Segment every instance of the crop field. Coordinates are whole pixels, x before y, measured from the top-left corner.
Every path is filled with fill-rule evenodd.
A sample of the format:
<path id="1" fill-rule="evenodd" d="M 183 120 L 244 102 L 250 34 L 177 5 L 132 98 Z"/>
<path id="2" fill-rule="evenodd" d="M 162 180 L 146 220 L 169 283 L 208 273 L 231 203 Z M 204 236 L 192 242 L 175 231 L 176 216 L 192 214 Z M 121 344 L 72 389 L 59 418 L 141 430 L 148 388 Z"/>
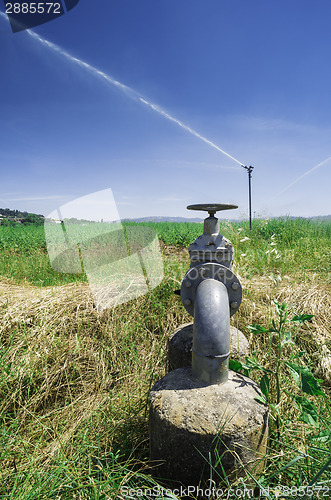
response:
<path id="1" fill-rule="evenodd" d="M 145 227 L 155 231 L 159 239 L 164 268 L 164 278 L 158 286 L 134 300 L 99 312 L 95 306 L 86 275 L 53 271 L 50 264 L 43 225 L 0 226 L 0 455 L 1 468 L 0 498 L 17 500 L 68 499 L 123 500 L 128 498 L 177 499 L 168 489 L 169 483 L 155 476 L 148 461 L 148 400 L 150 388 L 167 373 L 167 339 L 178 326 L 192 321 L 176 293 L 189 266 L 188 246 L 202 233 L 203 225 L 198 223 L 140 223 L 124 222 L 124 228 Z M 270 409 L 269 436 L 265 469 L 262 475 L 247 470 L 240 479 L 216 478 L 221 487 L 264 488 L 266 495 L 262 498 L 331 498 L 331 301 L 330 296 L 331 224 L 327 222 L 285 218 L 274 220 L 254 220 L 251 232 L 247 223 L 221 222 L 221 232 L 235 247 L 234 270 L 243 287 L 243 302 L 231 321 L 249 340 L 249 355 L 245 360 L 233 356 L 231 368 L 247 374 L 260 385 Z M 141 496 L 140 491 L 148 489 L 159 494 Z M 126 495 L 129 487 L 134 493 Z"/>

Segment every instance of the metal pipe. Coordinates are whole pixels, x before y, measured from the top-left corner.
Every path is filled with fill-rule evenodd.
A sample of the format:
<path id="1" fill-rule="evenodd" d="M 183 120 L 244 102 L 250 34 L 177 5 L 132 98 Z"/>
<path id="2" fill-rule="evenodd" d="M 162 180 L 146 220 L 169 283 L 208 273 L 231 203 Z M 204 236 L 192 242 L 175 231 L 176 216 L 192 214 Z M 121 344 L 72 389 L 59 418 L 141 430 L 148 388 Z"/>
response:
<path id="1" fill-rule="evenodd" d="M 249 167 L 242 165 L 243 168 L 247 170 L 248 174 L 249 184 L 249 217 L 250 231 L 252 228 L 252 216 L 251 212 L 252 212 L 251 193 L 251 184 L 252 172 L 254 168 L 253 166 L 249 166 Z"/>
<path id="2" fill-rule="evenodd" d="M 249 217 L 250 231 L 252 228 L 252 211 L 251 194 L 251 185 L 252 171 L 253 167 L 250 167 L 249 172 Z"/>
<path id="3" fill-rule="evenodd" d="M 205 279 L 198 285 L 195 293 L 194 316 L 193 338 L 192 355 L 192 368 L 194 376 L 203 381 L 210 384 L 219 383 L 225 383 L 228 379 L 228 365 L 230 350 L 230 318 L 229 299 L 226 287 L 223 283 L 214 279 Z"/>

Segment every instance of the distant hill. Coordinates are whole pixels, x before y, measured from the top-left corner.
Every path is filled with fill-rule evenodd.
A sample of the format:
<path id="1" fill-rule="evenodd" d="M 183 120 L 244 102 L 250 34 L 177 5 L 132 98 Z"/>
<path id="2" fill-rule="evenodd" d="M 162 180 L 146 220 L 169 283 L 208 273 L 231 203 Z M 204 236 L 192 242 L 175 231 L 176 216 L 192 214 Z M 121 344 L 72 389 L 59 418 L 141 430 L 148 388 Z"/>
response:
<path id="1" fill-rule="evenodd" d="M 150 217 L 137 218 L 133 218 L 123 219 L 125 220 L 137 222 L 181 222 L 198 223 L 202 223 L 204 220 L 204 218 L 192 218 L 178 217 L 156 216 L 148 216 Z M 324 216 L 320 216 L 304 217 L 305 219 L 309 219 L 319 221 L 319 220 L 331 222 L 331 215 L 326 215 Z M 231 222 L 241 222 L 241 219 L 225 219 Z M 280 219 L 285 217 L 269 217 L 269 219 Z M 288 219 L 296 219 L 301 217 L 289 216 Z M 254 220 L 259 220 L 259 218 Z M 222 218 L 221 221 L 222 223 Z"/>
<path id="2" fill-rule="evenodd" d="M 42 224 L 44 220 L 44 216 L 40 214 L 28 213 L 30 212 L 16 210 L 12 210 L 8 208 L 0 208 L 0 225 L 4 225 L 9 224 L 11 225 L 17 223 L 23 223 L 23 224 L 27 223 Z"/>
<path id="3" fill-rule="evenodd" d="M 45 217 L 41 214 L 38 214 L 32 213 L 25 211 L 14 210 L 7 208 L 0 208 L 0 216 L 2 216 L 8 218 L 23 218 L 28 216 L 29 215 L 35 215 L 40 218 L 44 218 Z"/>
<path id="4" fill-rule="evenodd" d="M 321 220 L 331 222 L 331 215 L 327 215 L 323 216 L 317 216 L 309 217 L 309 219 L 317 220 Z"/>
<path id="5" fill-rule="evenodd" d="M 24 222 L 27 218 L 27 221 L 37 220 L 40 224 L 44 219 L 44 215 L 32 213 L 25 211 L 14 210 L 7 208 L 0 208 L 0 221 L 6 219 L 19 222 Z M 134 218 L 130 218 L 122 219 L 122 222 L 128 221 L 141 222 L 172 222 L 179 223 L 183 222 L 188 223 L 202 223 L 204 220 L 204 218 L 194 217 L 196 218 L 181 217 L 159 216 L 146 216 L 148 217 Z M 305 217 L 303 218 L 319 221 L 319 220 L 329 222 L 331 222 L 331 214 L 320 216 Z M 225 219 L 231 222 L 240 222 L 242 219 Z M 301 217 L 289 216 L 287 218 L 294 219 Z M 270 219 L 278 219 L 284 217 L 270 217 Z"/>
<path id="6" fill-rule="evenodd" d="M 130 218 L 122 220 L 122 221 L 126 221 L 143 222 L 185 222 L 198 223 L 202 223 L 204 219 L 200 218 L 192 218 L 178 217 L 156 216 L 148 216 L 150 217 L 134 218 Z"/>

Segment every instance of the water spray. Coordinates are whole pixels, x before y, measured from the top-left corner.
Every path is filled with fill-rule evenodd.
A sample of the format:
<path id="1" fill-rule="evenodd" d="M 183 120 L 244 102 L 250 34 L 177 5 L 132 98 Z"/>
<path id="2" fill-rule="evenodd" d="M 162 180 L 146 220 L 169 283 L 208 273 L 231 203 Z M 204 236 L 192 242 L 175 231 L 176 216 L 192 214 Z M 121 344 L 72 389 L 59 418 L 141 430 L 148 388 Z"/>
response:
<path id="1" fill-rule="evenodd" d="M 87 71 L 95 77 L 103 81 L 112 85 L 120 90 L 133 100 L 141 103 L 148 107 L 160 115 L 176 124 L 191 134 L 204 142 L 240 165 L 243 164 L 239 160 L 232 156 L 208 139 L 201 135 L 193 129 L 163 110 L 157 105 L 151 102 L 135 90 L 113 78 L 109 75 L 80 59 L 73 56 L 57 45 L 43 38 L 30 29 L 25 30 L 31 38 L 37 41 L 42 45 L 59 54 L 63 57 L 79 66 Z M 2 12 L 0 12 L 1 16 L 7 19 L 7 16 Z"/>
<path id="2" fill-rule="evenodd" d="M 331 160 L 331 155 L 324 160 L 313 167 L 297 178 L 288 185 L 283 189 L 274 197 L 273 196 L 272 200 L 279 196 L 285 192 L 294 185 L 298 182 L 303 178 L 319 168 L 329 161 Z"/>
<path id="3" fill-rule="evenodd" d="M 175 123 L 193 135 L 206 143 L 212 147 L 228 157 L 240 165 L 243 164 L 238 160 L 223 150 L 208 139 L 202 136 L 197 132 L 177 119 L 173 117 L 163 110 L 158 106 L 150 102 L 145 99 L 140 97 L 140 101 L 169 120 L 173 121 Z"/>

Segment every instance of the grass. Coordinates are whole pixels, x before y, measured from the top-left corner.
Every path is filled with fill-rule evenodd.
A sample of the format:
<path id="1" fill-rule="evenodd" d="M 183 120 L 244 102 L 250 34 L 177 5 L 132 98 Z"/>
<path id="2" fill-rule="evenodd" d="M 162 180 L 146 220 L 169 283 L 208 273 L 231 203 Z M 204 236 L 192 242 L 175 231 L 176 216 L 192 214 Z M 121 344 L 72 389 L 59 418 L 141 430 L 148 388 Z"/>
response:
<path id="1" fill-rule="evenodd" d="M 158 486 L 145 469 L 148 458 L 148 397 L 151 386 L 166 373 L 167 338 L 176 327 L 192 320 L 173 291 L 178 289 L 189 264 L 188 253 L 184 248 L 201 233 L 201 224 L 154 224 L 160 238 L 166 277 L 158 287 L 138 299 L 101 313 L 96 310 L 84 275 L 66 275 L 51 271 L 41 228 L 32 235 L 33 227 L 0 228 L 0 333 L 0 458 L 1 468 L 0 499 L 121 499 L 123 488 L 152 488 Z M 269 325 L 275 313 L 272 301 L 286 302 L 294 313 L 314 314 L 313 322 L 297 327 L 293 351 L 285 350 L 285 356 L 301 352 L 301 359 L 321 381 L 324 398 L 307 397 L 317 410 L 316 424 L 303 421 L 299 406 L 285 393 L 293 388 L 290 374 L 285 371 L 282 377 L 283 393 L 279 410 L 282 422 L 281 447 L 276 446 L 276 422 L 271 418 L 267 465 L 263 476 L 243 478 L 244 483 L 274 488 L 279 484 L 290 487 L 308 485 L 321 472 L 314 484 L 326 487 L 331 469 L 322 470 L 331 454 L 330 427 L 331 394 L 330 273 L 330 224 L 286 219 L 277 221 L 255 221 L 251 233 L 246 224 L 222 223 L 222 232 L 235 246 L 236 274 L 240 276 L 245 296 L 238 313 L 233 317 L 233 324 L 246 334 L 260 364 L 266 366 L 274 364 L 275 354 L 268 334 L 256 336 L 247 331 L 248 324 Z M 30 229 L 30 243 L 23 243 Z"/>
<path id="2" fill-rule="evenodd" d="M 237 267 L 241 269 L 243 277 L 252 277 L 273 273 L 276 279 L 279 274 L 283 275 L 289 273 L 293 275 L 297 270 L 302 277 L 309 279 L 315 272 L 322 279 L 330 283 L 331 241 L 331 224 L 323 221 L 314 221 L 307 219 L 295 219 L 286 218 L 271 220 L 254 220 L 251 232 L 247 222 L 239 223 L 232 223 L 228 221 L 221 223 L 221 233 L 231 241 L 235 249 L 235 259 Z M 75 282 L 88 282 L 85 274 L 69 274 L 56 272 L 50 266 L 43 226 L 26 225 L 18 225 L 11 227 L 0 226 L 0 275 L 20 282 L 24 281 L 39 286 L 59 285 Z M 160 241 L 165 245 L 186 248 L 202 233 L 203 227 L 202 223 L 143 223 L 125 222 L 124 227 L 148 227 L 155 230 Z"/>

